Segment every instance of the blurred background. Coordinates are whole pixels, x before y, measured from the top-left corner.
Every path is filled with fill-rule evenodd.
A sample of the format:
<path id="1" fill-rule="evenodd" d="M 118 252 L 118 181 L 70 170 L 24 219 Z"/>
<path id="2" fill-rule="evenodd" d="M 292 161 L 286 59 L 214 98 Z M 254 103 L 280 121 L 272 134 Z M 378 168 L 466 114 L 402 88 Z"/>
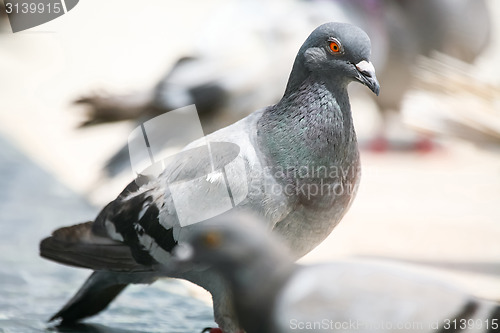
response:
<path id="1" fill-rule="evenodd" d="M 351 102 L 361 149 L 363 175 L 359 193 L 349 213 L 325 242 L 301 260 L 306 263 L 355 258 L 396 261 L 428 271 L 481 297 L 500 299 L 500 54 L 500 27 L 494 18 L 500 15 L 500 3 L 492 0 L 332 0 L 215 1 L 115 0 L 101 1 L 85 0 L 65 15 L 43 25 L 13 35 L 6 16 L 0 13 L 0 214 L 0 332 L 39 332 L 49 327 L 45 321 L 63 305 L 90 272 L 54 264 L 38 257 L 38 242 L 59 227 L 93 219 L 102 206 L 113 199 L 133 177 L 126 148 L 128 134 L 139 123 L 167 111 L 195 102 L 206 134 L 234 122 L 254 110 L 275 102 L 281 97 L 296 53 L 304 40 L 315 27 L 327 21 L 347 21 L 363 27 L 373 42 L 373 61 L 383 90 L 376 100 L 359 87 L 350 86 Z M 200 289 L 178 280 L 165 280 L 148 287 L 132 286 L 106 311 L 74 331 L 101 332 L 192 332 L 213 324 L 209 298 Z"/>

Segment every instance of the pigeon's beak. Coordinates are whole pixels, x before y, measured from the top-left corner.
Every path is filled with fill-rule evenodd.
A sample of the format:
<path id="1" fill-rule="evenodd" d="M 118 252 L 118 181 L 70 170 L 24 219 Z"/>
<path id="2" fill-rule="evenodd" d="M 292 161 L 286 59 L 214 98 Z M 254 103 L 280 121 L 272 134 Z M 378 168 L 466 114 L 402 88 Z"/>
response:
<path id="1" fill-rule="evenodd" d="M 380 91 L 380 86 L 375 74 L 375 69 L 371 62 L 363 60 L 358 63 L 355 66 L 358 72 L 356 79 L 369 88 L 374 93 L 378 96 Z"/>

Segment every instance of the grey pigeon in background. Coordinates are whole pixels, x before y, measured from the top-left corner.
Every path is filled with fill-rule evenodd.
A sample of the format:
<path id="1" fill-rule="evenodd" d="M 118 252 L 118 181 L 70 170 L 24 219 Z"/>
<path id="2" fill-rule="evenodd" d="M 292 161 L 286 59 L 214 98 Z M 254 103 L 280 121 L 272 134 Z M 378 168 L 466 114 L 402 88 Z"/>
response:
<path id="1" fill-rule="evenodd" d="M 301 47 L 296 57 L 284 95 L 278 103 L 259 110 L 239 122 L 206 136 L 213 155 L 210 161 L 204 160 L 200 153 L 204 140 L 194 141 L 156 178 L 141 177 L 130 185 L 100 212 L 95 221 L 59 229 L 40 243 L 41 256 L 62 263 L 96 270 L 77 294 L 52 319 L 60 318 L 64 324 L 72 323 L 102 311 L 129 283 L 149 283 L 164 275 L 186 279 L 206 288 L 213 296 L 215 320 L 225 332 L 236 332 L 239 327 L 234 318 L 230 295 L 226 286 L 213 271 L 198 267 L 166 274 L 162 267 L 170 262 L 172 248 L 203 221 L 191 221 L 191 217 L 212 210 L 214 205 L 203 203 L 204 197 L 214 195 L 225 178 L 231 179 L 232 202 L 245 194 L 233 210 L 252 212 L 260 216 L 267 226 L 285 239 L 295 258 L 303 256 L 325 239 L 346 213 L 354 198 L 359 180 L 359 156 L 347 89 L 349 82 L 360 82 L 378 95 L 380 89 L 370 57 L 371 49 L 370 40 L 366 33 L 354 25 L 339 23 L 327 23 L 315 29 Z M 202 177 L 210 163 L 215 170 L 225 169 L 224 177 Z M 234 164 L 242 167 L 228 170 L 221 163 L 231 154 L 236 155 Z M 195 179 L 194 183 L 182 183 L 187 179 Z M 233 150 L 224 147 L 238 147 Z"/>
<path id="2" fill-rule="evenodd" d="M 407 123 L 418 130 L 431 133 L 438 136 L 455 137 L 476 145 L 481 148 L 498 152 L 500 148 L 500 110 L 498 106 L 500 102 L 500 85 L 491 83 L 477 77 L 475 68 L 462 62 L 452 60 L 442 55 L 422 62 L 420 66 L 426 69 L 419 74 L 417 82 L 420 91 L 411 95 L 405 103 L 404 116 Z"/>
<path id="3" fill-rule="evenodd" d="M 374 62 L 381 85 L 385 87 L 383 93 L 375 101 L 382 115 L 382 125 L 368 147 L 377 150 L 386 150 L 389 146 L 387 135 L 391 111 L 399 111 L 405 95 L 412 88 L 415 66 L 420 56 L 431 56 L 433 52 L 441 52 L 467 62 L 472 62 L 483 52 L 489 42 L 491 21 L 485 0 L 339 0 L 256 1 L 240 0 L 222 6 L 216 10 L 221 15 L 209 15 L 203 32 L 195 38 L 192 53 L 180 58 L 157 84 L 155 88 L 131 95 L 107 95 L 87 96 L 79 99 L 78 103 L 87 105 L 88 117 L 83 126 L 128 119 L 135 119 L 141 122 L 168 111 L 190 104 L 196 104 L 205 130 L 209 133 L 242 118 L 262 105 L 274 104 L 281 96 L 291 52 L 302 42 L 302 36 L 321 23 L 332 20 L 354 24 L 369 32 L 374 46 Z M 125 147 L 107 162 L 106 171 L 112 177 L 129 167 L 127 151 Z M 249 67 L 247 61 L 249 57 L 255 62 Z"/>
<path id="4" fill-rule="evenodd" d="M 423 69 L 416 66 L 421 56 L 434 57 L 438 52 L 468 63 L 474 62 L 483 52 L 489 44 L 491 35 L 491 20 L 486 0 L 445 0 L 441 1 L 429 0 L 383 0 L 377 1 L 380 15 L 385 29 L 387 43 L 384 56 L 381 63 L 375 63 L 378 69 L 380 82 L 384 87 L 384 93 L 375 101 L 382 116 L 382 122 L 375 137 L 368 143 L 367 148 L 378 151 L 383 151 L 396 146 L 426 150 L 432 149 L 432 143 L 426 139 L 422 139 L 415 142 L 395 142 L 389 139 L 391 120 L 398 119 L 398 122 L 391 122 L 401 127 L 401 123 L 396 112 L 400 111 L 405 97 L 415 84 L 415 74 Z"/>
<path id="5" fill-rule="evenodd" d="M 287 249 L 277 236 L 265 231 L 258 219 L 235 214 L 223 217 L 209 224 L 201 225 L 174 249 L 174 259 L 171 265 L 178 268 L 184 265 L 207 265 L 220 273 L 231 287 L 237 316 L 246 333 L 325 332 L 337 331 L 342 332 L 458 332 L 498 332 L 500 328 L 500 303 L 476 298 L 442 281 L 402 265 L 365 261 L 341 261 L 309 266 L 295 264 Z"/>

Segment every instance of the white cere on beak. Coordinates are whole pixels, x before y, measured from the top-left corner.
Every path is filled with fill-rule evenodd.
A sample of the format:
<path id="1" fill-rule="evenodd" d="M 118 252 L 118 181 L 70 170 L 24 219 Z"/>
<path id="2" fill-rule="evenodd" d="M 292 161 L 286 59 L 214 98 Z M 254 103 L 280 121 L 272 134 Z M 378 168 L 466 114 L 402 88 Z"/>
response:
<path id="1" fill-rule="evenodd" d="M 365 60 L 363 60 L 356 64 L 356 68 L 362 73 L 375 73 L 375 69 L 372 63 Z"/>

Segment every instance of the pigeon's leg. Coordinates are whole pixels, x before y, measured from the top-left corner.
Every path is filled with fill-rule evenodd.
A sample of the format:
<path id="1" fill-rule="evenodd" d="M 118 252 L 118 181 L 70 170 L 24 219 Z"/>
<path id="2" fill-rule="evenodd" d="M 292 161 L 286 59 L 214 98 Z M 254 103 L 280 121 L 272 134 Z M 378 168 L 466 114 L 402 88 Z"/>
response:
<path id="1" fill-rule="evenodd" d="M 213 300 L 214 316 L 215 322 L 217 323 L 224 333 L 237 333 L 242 332 L 237 322 L 236 315 L 234 312 L 234 307 L 232 299 L 232 294 L 226 284 L 222 279 L 219 278 L 214 280 L 211 287 L 215 287 L 213 291 L 211 291 Z"/>
<path id="2" fill-rule="evenodd" d="M 244 332 L 239 326 L 237 318 L 234 309 L 231 290 L 229 288 L 225 280 L 224 280 L 216 273 L 210 270 L 205 270 L 203 271 L 191 271 L 181 274 L 180 278 L 186 279 L 200 286 L 210 292 L 212 296 L 215 322 L 219 325 L 221 331 L 225 333 L 239 333 Z"/>
<path id="3" fill-rule="evenodd" d="M 389 124 L 392 117 L 390 116 L 395 112 L 385 109 L 384 105 L 377 103 L 379 108 L 380 116 L 380 123 L 376 130 L 376 134 L 362 147 L 369 151 L 377 153 L 384 153 L 390 150 L 390 142 L 388 138 Z"/>

